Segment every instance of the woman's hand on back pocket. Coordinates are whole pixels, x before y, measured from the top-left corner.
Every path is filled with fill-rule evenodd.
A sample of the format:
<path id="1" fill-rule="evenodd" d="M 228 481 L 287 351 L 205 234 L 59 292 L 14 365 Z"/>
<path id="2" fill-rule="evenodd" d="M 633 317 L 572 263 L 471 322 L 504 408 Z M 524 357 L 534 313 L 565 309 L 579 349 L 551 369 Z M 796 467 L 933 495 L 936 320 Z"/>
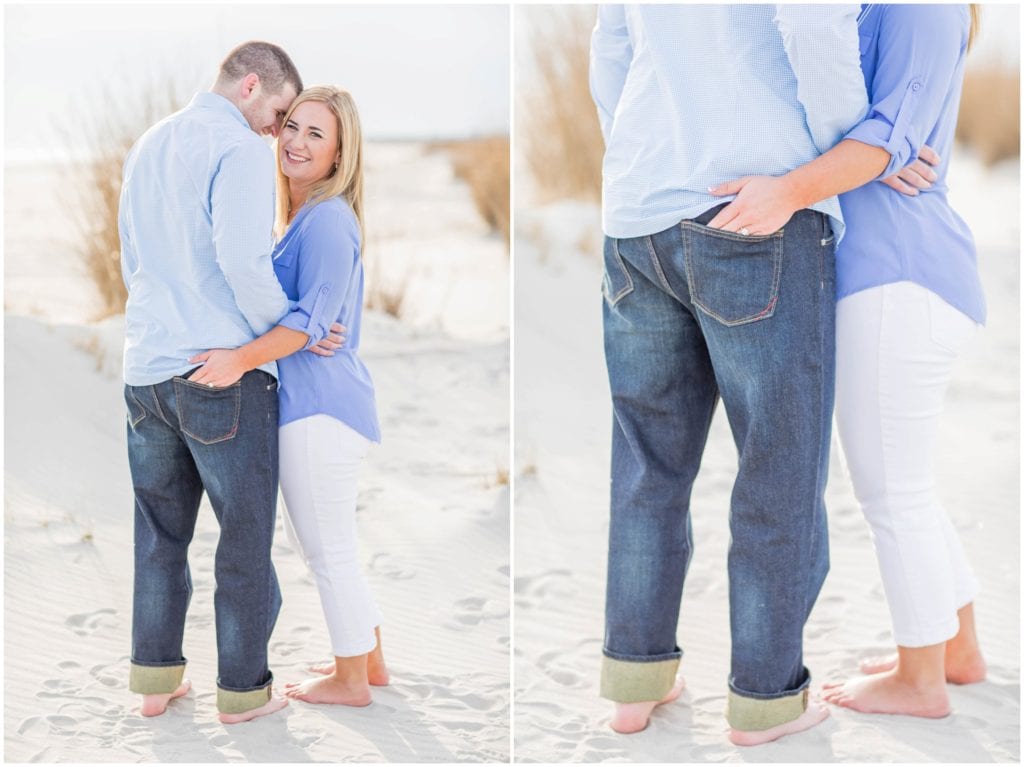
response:
<path id="1" fill-rule="evenodd" d="M 249 370 L 239 350 L 215 349 L 194 356 L 189 359 L 189 363 L 204 363 L 187 379 L 192 382 L 213 387 L 226 387 L 238 381 Z"/>
<path id="2" fill-rule="evenodd" d="M 768 235 L 780 230 L 801 207 L 790 181 L 784 177 L 760 176 L 747 176 L 708 188 L 711 194 L 717 196 L 736 195 L 735 199 L 719 212 L 706 226 L 747 235 Z"/>

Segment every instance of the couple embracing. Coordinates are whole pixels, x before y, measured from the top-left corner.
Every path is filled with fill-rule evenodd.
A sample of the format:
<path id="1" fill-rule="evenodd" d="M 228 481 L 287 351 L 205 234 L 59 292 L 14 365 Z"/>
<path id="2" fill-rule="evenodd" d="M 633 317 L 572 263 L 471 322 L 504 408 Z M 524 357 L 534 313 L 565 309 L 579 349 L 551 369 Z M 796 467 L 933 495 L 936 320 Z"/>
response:
<path id="1" fill-rule="evenodd" d="M 192 586 L 187 557 L 203 492 L 207 493 L 221 529 L 216 554 L 217 709 L 223 723 L 243 722 L 282 709 L 288 699 L 273 695 L 267 648 L 282 601 L 271 556 L 279 477 L 290 538 L 315 576 L 335 658 L 311 679 L 285 686 L 285 696 L 310 702 L 367 705 L 371 686 L 389 681 L 380 645 L 380 615 L 359 566 L 356 542 L 356 484 L 360 461 L 379 436 L 372 380 L 358 355 L 363 291 L 363 184 L 361 127 L 352 96 L 336 87 L 304 87 L 289 55 L 271 43 L 255 41 L 240 45 L 225 57 L 211 91 L 197 94 L 188 106 L 151 127 L 135 144 L 125 162 L 119 216 L 123 278 L 127 287 L 124 366 L 128 453 L 135 499 L 131 691 L 142 695 L 143 715 L 163 714 L 170 701 L 189 692 L 182 642 Z M 260 135 L 276 136 L 276 159 Z"/>
<path id="2" fill-rule="evenodd" d="M 611 512 L 602 695 L 617 703 L 611 726 L 622 733 L 644 729 L 654 708 L 679 696 L 677 628 L 682 590 L 693 547 L 689 510 L 691 492 L 718 399 L 723 401 L 740 460 L 730 508 L 729 591 L 732 644 L 727 713 L 733 743 L 752 746 L 811 728 L 829 713 L 821 701 L 809 696 L 811 677 L 803 658 L 803 629 L 830 566 L 824 499 L 833 405 L 856 496 L 871 528 L 898 648 L 897 656 L 864 663 L 865 676 L 824 687 L 823 701 L 864 712 L 943 717 L 951 711 L 946 684 L 980 681 L 987 673 L 974 629 L 973 604 L 978 588 L 953 525 L 936 497 L 932 462 L 937 424 L 954 362 L 986 315 L 971 232 L 946 201 L 946 163 L 952 147 L 966 54 L 977 24 L 976 9 L 961 5 L 779 5 L 602 5 L 591 43 L 591 87 L 605 138 L 603 220 L 605 235 L 604 332 L 613 410 Z"/>

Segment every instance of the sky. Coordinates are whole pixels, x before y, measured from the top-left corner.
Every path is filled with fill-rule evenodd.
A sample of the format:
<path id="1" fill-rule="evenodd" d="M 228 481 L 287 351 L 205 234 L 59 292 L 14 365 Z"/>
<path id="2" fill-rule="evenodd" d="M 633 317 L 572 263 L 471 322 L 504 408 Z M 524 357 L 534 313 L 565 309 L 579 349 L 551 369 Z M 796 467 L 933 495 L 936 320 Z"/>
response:
<path id="1" fill-rule="evenodd" d="M 124 91 L 121 109 L 139 104 L 141 90 L 160 88 L 171 78 L 185 94 L 208 88 L 224 55 L 237 44 L 250 39 L 265 39 L 283 46 L 295 62 L 306 84 L 331 83 L 348 89 L 356 100 L 368 139 L 414 139 L 455 138 L 508 133 L 509 109 L 510 14 L 507 5 L 442 5 L 152 4 L 22 4 L 5 6 L 5 149 L 9 159 L 66 152 L 68 127 L 90 118 L 89 111 L 103 108 L 107 93 Z"/>

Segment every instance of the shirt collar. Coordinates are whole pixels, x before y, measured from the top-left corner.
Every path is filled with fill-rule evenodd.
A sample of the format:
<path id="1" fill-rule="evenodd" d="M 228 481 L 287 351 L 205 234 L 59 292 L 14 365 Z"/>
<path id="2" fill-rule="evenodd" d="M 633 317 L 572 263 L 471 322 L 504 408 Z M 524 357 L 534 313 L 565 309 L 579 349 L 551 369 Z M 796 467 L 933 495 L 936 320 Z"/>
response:
<path id="1" fill-rule="evenodd" d="M 246 128 L 252 130 L 248 122 L 238 108 L 230 101 L 226 98 L 218 94 L 211 92 L 199 92 L 194 95 L 189 104 L 190 107 L 199 107 L 215 109 L 231 116 Z"/>

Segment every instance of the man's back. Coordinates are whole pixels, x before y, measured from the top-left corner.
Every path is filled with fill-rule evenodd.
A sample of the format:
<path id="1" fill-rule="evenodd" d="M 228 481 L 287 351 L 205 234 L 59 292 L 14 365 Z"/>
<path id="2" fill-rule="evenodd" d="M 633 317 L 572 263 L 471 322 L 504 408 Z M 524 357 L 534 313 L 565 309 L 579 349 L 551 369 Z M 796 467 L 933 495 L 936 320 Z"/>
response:
<path id="1" fill-rule="evenodd" d="M 812 159 L 838 141 L 863 115 L 867 100 L 859 64 L 855 6 L 694 5 L 601 6 L 592 42 L 591 85 L 605 136 L 604 183 L 604 229 L 612 237 L 633 237 L 658 232 L 685 218 L 692 218 L 725 200 L 708 195 L 706 187 L 749 174 L 780 175 Z M 817 208 L 836 217 L 839 209 L 834 197 Z"/>
<path id="2" fill-rule="evenodd" d="M 247 124 L 240 111 L 223 96 L 202 92 L 185 108 L 150 128 L 132 149 L 125 163 L 120 212 L 123 275 L 130 294 L 126 307 L 125 381 L 132 385 L 151 385 L 192 369 L 188 357 L 211 348 L 241 346 L 270 328 L 289 308 L 275 277 L 270 262 L 274 197 L 274 168 L 272 152 Z"/>

